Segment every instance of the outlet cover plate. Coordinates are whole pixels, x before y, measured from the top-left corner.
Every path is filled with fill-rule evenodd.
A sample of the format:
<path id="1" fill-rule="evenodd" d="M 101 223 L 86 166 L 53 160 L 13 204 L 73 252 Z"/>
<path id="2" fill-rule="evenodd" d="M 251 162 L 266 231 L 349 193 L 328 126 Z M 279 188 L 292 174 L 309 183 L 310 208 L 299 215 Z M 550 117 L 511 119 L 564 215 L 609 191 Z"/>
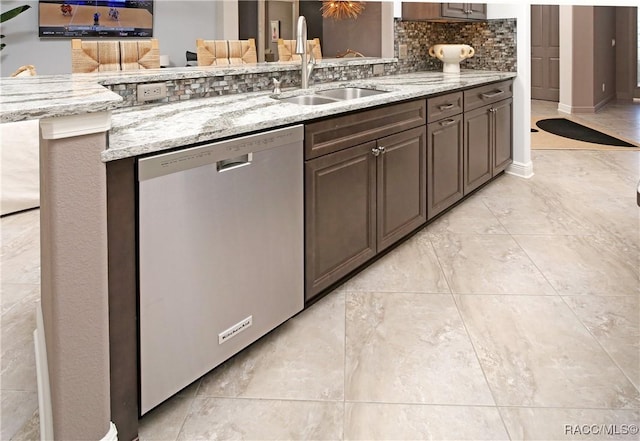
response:
<path id="1" fill-rule="evenodd" d="M 406 59 L 408 55 L 408 48 L 406 44 L 401 44 L 398 46 L 399 54 L 399 59 Z"/>
<path id="2" fill-rule="evenodd" d="M 140 102 L 151 101 L 161 99 L 167 97 L 167 90 L 166 83 L 162 82 L 163 83 L 157 83 L 139 84 L 137 87 L 137 101 Z"/>

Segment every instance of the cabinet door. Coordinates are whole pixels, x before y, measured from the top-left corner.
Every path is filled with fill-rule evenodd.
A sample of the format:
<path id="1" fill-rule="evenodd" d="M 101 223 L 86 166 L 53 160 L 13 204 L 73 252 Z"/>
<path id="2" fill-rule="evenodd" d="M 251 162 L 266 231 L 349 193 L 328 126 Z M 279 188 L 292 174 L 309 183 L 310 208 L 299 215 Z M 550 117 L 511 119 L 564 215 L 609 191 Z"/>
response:
<path id="1" fill-rule="evenodd" d="M 378 148 L 380 152 L 377 162 L 377 252 L 382 251 L 426 222 L 426 133 L 425 126 L 413 129 L 378 140 Z"/>
<path id="2" fill-rule="evenodd" d="M 305 300 L 308 301 L 320 292 L 374 256 L 376 252 L 375 201 L 376 158 L 372 153 L 372 149 L 376 147 L 377 142 L 373 141 L 305 162 L 305 186 L 306 190 L 305 211 Z"/>
<path id="3" fill-rule="evenodd" d="M 459 200 L 463 197 L 463 120 L 461 114 L 456 116 L 429 124 L 428 129 L 427 156 L 428 172 L 427 195 L 428 193 L 427 208 L 428 219 L 432 218 Z"/>
<path id="4" fill-rule="evenodd" d="M 464 19 L 468 18 L 467 10 L 468 4 L 466 3 L 441 3 L 441 13 L 442 17 L 455 18 L 460 18 Z"/>
<path id="5" fill-rule="evenodd" d="M 490 106 L 486 106 L 465 113 L 464 120 L 465 135 L 464 148 L 464 194 L 467 194 L 489 180 L 492 176 L 492 139 L 491 130 L 493 118 L 493 114 L 490 110 Z"/>
<path id="6" fill-rule="evenodd" d="M 467 8 L 467 13 L 468 11 L 467 17 L 471 19 L 486 19 L 487 17 L 486 8 L 486 4 L 482 3 L 468 3 L 470 4 L 465 4 Z"/>
<path id="7" fill-rule="evenodd" d="M 512 143 L 513 131 L 512 108 L 512 98 L 502 101 L 493 105 L 494 130 L 494 144 L 493 167 L 492 173 L 494 176 L 504 170 L 512 161 Z"/>

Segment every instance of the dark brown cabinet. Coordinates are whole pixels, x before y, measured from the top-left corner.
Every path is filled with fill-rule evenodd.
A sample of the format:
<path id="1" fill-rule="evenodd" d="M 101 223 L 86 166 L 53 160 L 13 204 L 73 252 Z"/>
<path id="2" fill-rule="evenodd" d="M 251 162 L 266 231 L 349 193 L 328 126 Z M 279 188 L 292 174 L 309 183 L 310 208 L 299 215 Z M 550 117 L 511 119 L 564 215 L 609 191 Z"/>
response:
<path id="1" fill-rule="evenodd" d="M 491 157 L 492 132 L 491 128 L 492 124 L 492 114 L 489 107 L 482 107 L 466 113 L 464 119 L 465 138 L 464 155 L 464 193 L 467 194 L 490 180 L 492 176 Z"/>
<path id="2" fill-rule="evenodd" d="M 458 21 L 477 20 L 485 20 L 487 17 L 486 8 L 486 4 L 480 3 L 436 3 L 414 2 L 402 2 L 402 20 Z"/>
<path id="3" fill-rule="evenodd" d="M 305 184 L 306 188 L 305 207 L 305 230 L 306 278 L 305 301 L 309 299 L 374 256 L 376 252 L 376 157 L 371 153 L 378 143 L 374 141 L 323 156 L 305 163 Z"/>
<path id="4" fill-rule="evenodd" d="M 445 17 L 467 19 L 487 19 L 486 8 L 486 4 L 478 3 L 441 3 L 441 15 Z"/>
<path id="5" fill-rule="evenodd" d="M 323 141 L 308 146 L 305 167 L 305 297 L 307 302 L 373 257 L 419 227 L 426 222 L 426 113 L 424 100 L 359 113 L 360 119 L 352 115 L 334 118 L 305 126 L 309 138 Z M 386 113 L 397 121 L 384 131 L 389 135 L 348 147 L 346 132 L 358 141 L 371 136 L 364 131 L 341 130 L 359 123 L 370 132 L 374 126 L 366 122 Z M 340 149 L 324 155 L 316 156 L 323 145 L 326 150 Z M 408 124 L 415 128 L 399 131 Z M 324 132 L 328 127 L 334 127 L 330 132 Z"/>
<path id="6" fill-rule="evenodd" d="M 428 166 L 427 201 L 427 209 L 428 219 L 431 219 L 458 201 L 463 197 L 463 92 L 457 92 L 428 99 L 427 104 L 428 121 L 427 132 L 427 162 Z"/>
<path id="7" fill-rule="evenodd" d="M 377 252 L 382 251 L 426 222 L 426 178 L 427 174 L 426 165 L 426 138 L 425 127 L 423 126 L 378 140 L 377 181 L 376 193 L 377 199 Z"/>
<path id="8" fill-rule="evenodd" d="M 508 80 L 460 91 L 320 120 L 305 125 L 305 303 L 309 303 L 335 284 L 457 202 L 505 169 L 512 159 L 512 81 Z"/>
<path id="9" fill-rule="evenodd" d="M 512 142 L 513 132 L 512 109 L 512 82 L 508 81 L 465 91 L 465 102 L 464 125 L 465 134 L 464 161 L 464 193 L 467 194 L 482 185 L 501 172 L 512 162 Z M 469 106 L 472 110 L 467 111 Z"/>
<path id="10" fill-rule="evenodd" d="M 463 116 L 459 114 L 449 118 L 428 124 L 427 156 L 428 160 L 428 201 L 428 220 L 432 218 L 458 201 L 463 197 Z"/>

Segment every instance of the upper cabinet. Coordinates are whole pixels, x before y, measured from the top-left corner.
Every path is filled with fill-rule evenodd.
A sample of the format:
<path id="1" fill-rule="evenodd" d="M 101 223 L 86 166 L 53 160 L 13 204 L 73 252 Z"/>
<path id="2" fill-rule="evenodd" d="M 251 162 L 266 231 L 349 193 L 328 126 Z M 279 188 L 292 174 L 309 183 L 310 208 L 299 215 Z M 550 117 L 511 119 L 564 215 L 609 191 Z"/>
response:
<path id="1" fill-rule="evenodd" d="M 486 8 L 486 4 L 480 3 L 432 3 L 410 2 L 402 2 L 402 20 L 409 20 L 451 21 L 482 20 L 487 19 Z"/>

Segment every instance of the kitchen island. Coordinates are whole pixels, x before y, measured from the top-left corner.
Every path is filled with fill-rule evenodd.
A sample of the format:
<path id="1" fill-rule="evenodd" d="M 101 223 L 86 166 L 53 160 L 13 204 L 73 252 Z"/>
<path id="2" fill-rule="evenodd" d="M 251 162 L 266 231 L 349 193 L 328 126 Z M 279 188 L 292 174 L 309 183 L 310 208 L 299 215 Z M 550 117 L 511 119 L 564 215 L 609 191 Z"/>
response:
<path id="1" fill-rule="evenodd" d="M 280 97 L 311 93 L 317 89 L 351 86 L 384 90 L 385 94 L 317 106 L 306 106 L 282 102 L 269 91 L 222 96 L 172 103 L 121 108 L 122 97 L 98 84 L 95 77 L 80 75 L 0 80 L 0 122 L 41 119 L 41 170 L 42 304 L 41 337 L 45 337 L 51 390 L 53 434 L 57 438 L 113 439 L 114 427 L 108 423 L 115 420 L 122 439 L 128 438 L 135 429 L 137 410 L 137 377 L 135 306 L 136 284 L 134 163 L 137 157 L 203 142 L 230 138 L 236 136 L 422 98 L 513 78 L 515 73 L 465 71 L 455 76 L 426 72 L 322 84 L 306 91 L 285 88 Z M 146 74 L 146 81 L 157 81 L 173 73 L 160 71 Z"/>

